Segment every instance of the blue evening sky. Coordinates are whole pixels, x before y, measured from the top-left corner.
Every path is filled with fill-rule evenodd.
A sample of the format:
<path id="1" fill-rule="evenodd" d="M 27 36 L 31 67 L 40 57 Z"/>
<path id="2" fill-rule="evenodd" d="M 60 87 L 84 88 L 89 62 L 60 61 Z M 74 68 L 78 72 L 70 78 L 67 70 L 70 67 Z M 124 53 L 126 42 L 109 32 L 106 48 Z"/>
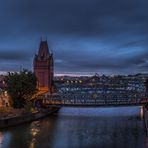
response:
<path id="1" fill-rule="evenodd" d="M 47 37 L 50 50 L 53 50 L 55 61 L 55 73 L 67 73 L 88 74 L 92 73 L 107 74 L 127 74 L 144 73 L 148 72 L 148 0 L 67 0 L 1 0 L 0 3 L 0 71 L 18 71 L 21 67 L 25 68 L 32 69 L 32 62 L 34 54 L 38 51 L 41 35 L 44 39 Z"/>

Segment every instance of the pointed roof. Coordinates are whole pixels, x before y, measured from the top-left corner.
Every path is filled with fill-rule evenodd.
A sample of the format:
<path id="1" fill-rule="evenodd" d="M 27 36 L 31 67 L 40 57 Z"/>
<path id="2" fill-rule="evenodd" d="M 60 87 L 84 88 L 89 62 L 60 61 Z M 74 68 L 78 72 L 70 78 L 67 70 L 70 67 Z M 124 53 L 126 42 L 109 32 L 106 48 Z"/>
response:
<path id="1" fill-rule="evenodd" d="M 49 55 L 50 54 L 49 51 L 48 45 L 47 41 L 42 41 L 41 40 L 40 45 L 38 53 L 38 56 L 43 56 L 44 57 Z"/>

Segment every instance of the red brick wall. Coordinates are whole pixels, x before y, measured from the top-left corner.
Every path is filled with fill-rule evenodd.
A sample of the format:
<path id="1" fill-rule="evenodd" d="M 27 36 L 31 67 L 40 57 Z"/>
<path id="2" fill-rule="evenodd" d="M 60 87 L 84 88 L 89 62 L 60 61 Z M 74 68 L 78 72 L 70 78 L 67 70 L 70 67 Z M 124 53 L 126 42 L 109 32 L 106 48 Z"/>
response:
<path id="1" fill-rule="evenodd" d="M 53 63 L 53 59 L 52 55 L 48 56 L 47 56 L 49 53 L 44 54 L 47 55 L 42 59 L 41 60 L 41 55 L 36 55 L 34 59 L 34 72 L 37 78 L 38 82 L 38 86 L 37 86 L 39 90 L 51 91 L 53 87 L 52 85 L 53 77 L 53 72 L 52 67 Z M 44 50 L 44 48 L 41 49 Z M 42 53 L 41 51 L 40 53 Z"/>

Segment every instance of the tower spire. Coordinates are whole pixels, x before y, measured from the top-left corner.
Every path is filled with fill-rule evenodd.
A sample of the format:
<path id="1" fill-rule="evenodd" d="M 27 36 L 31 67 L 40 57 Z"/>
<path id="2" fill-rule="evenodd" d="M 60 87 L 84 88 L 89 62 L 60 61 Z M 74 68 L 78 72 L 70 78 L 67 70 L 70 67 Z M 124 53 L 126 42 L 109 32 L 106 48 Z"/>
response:
<path id="1" fill-rule="evenodd" d="M 49 55 L 50 54 L 49 51 L 48 45 L 47 41 L 42 41 L 41 40 L 40 45 L 38 53 L 38 56 L 43 57 L 45 57 Z"/>

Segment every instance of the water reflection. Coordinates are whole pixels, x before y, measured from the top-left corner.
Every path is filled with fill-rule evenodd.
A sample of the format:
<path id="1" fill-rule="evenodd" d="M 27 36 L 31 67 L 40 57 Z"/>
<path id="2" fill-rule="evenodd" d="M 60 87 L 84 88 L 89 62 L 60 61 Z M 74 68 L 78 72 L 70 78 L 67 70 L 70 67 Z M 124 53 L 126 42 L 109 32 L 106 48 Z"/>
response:
<path id="1" fill-rule="evenodd" d="M 25 147 L 34 148 L 68 148 L 89 148 L 93 147 L 106 148 L 132 148 L 130 147 L 137 148 L 147 148 L 147 139 L 143 122 L 143 109 L 140 107 L 117 107 L 115 108 L 111 107 L 109 108 L 62 108 L 59 112 L 57 116 L 51 116 L 48 118 L 38 121 L 32 122 L 31 124 L 27 124 L 5 130 L 0 135 L 1 144 L 2 148 L 27 148 Z M 9 141 L 8 139 L 9 134 Z"/>
<path id="2" fill-rule="evenodd" d="M 44 147 L 42 148 L 46 147 L 45 148 L 47 147 L 52 148 L 52 144 L 53 138 L 55 131 L 56 126 L 57 116 L 50 116 L 49 118 L 42 120 L 32 125 L 30 128 L 31 139 L 30 148 L 32 147 L 33 148 L 37 148 L 35 147 L 39 148 Z"/>
<path id="3" fill-rule="evenodd" d="M 90 109 L 83 109 L 69 108 L 61 110 L 60 115 L 62 115 L 58 118 L 58 122 L 57 128 L 55 134 L 54 144 L 53 147 L 55 148 L 59 148 L 61 144 L 64 148 L 72 147 L 74 148 L 77 147 L 97 147 L 95 146 L 102 148 L 114 148 L 118 147 L 122 148 L 132 148 L 130 147 L 139 148 L 145 148 L 146 146 L 146 137 L 143 122 L 140 118 L 139 115 L 140 108 L 134 108 L 136 107 L 128 108 L 130 107 L 127 107 L 123 108 L 110 108 Z M 64 128 L 64 132 L 57 132 Z M 59 137 L 58 143 L 57 141 L 57 137 Z"/>
<path id="4" fill-rule="evenodd" d="M 142 105 L 140 108 L 140 118 L 143 119 L 144 119 L 144 107 Z"/>
<path id="5" fill-rule="evenodd" d="M 2 147 L 3 140 L 4 138 L 4 134 L 3 136 L 2 132 L 0 132 L 0 148 Z"/>
<path id="6" fill-rule="evenodd" d="M 35 148 L 35 144 L 37 143 L 36 138 L 39 134 L 40 132 L 40 122 L 38 121 L 34 121 L 36 122 L 32 122 L 30 128 L 31 139 L 32 139 L 30 143 L 29 148 Z"/>

